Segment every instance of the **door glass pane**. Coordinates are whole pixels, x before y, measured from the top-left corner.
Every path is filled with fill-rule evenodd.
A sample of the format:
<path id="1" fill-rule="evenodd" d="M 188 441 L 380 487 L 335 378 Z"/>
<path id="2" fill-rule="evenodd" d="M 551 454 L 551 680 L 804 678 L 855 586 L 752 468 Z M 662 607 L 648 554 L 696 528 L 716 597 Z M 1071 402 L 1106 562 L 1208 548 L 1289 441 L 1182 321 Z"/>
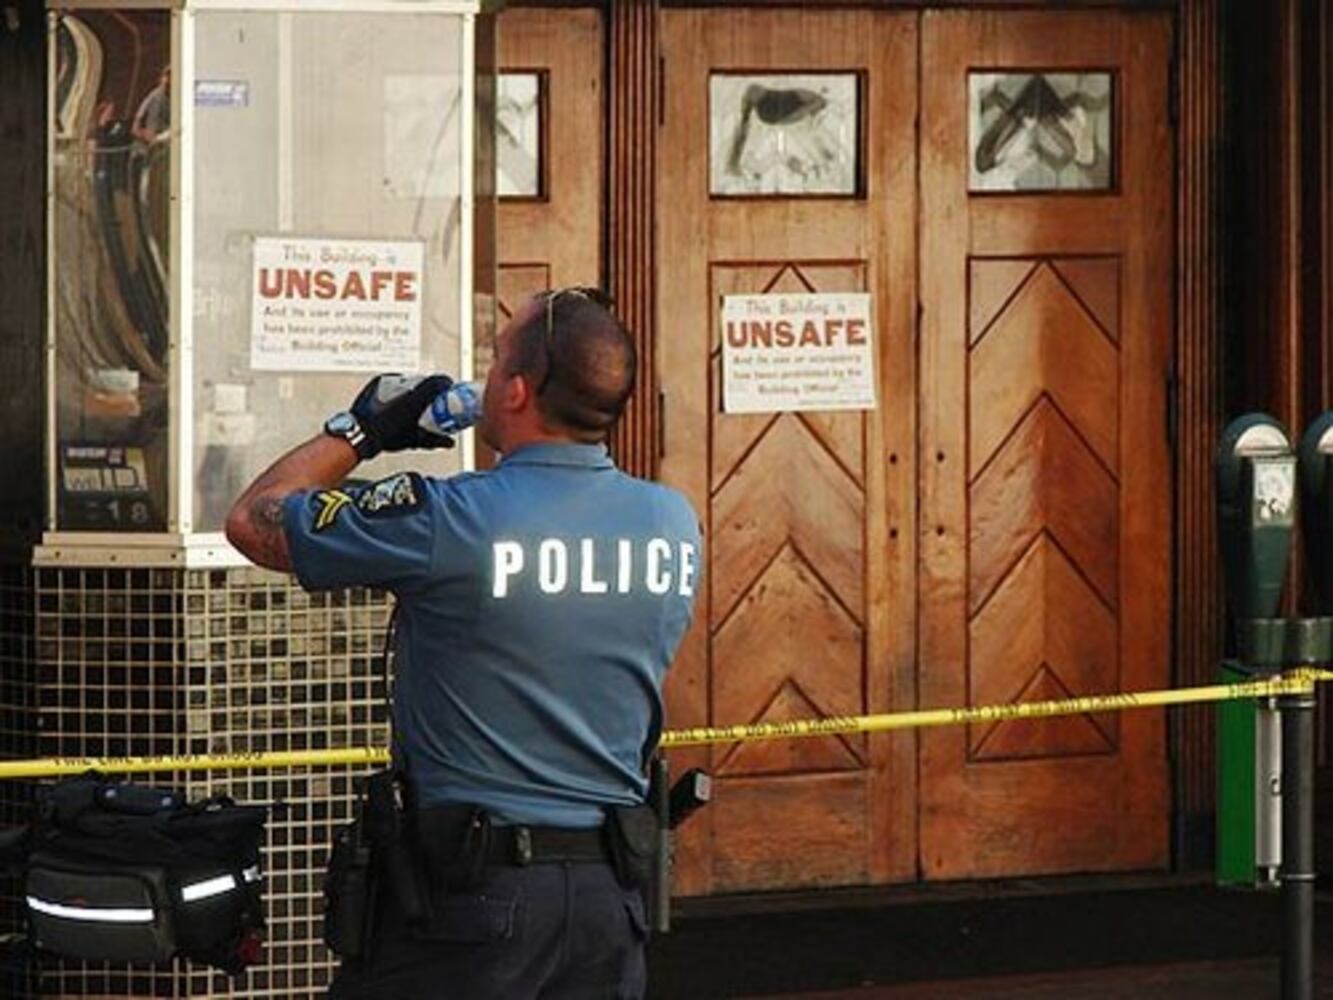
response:
<path id="1" fill-rule="evenodd" d="M 969 72 L 970 190 L 976 192 L 1100 191 L 1111 188 L 1113 180 L 1113 100 L 1112 73 L 1103 71 L 1075 73 Z"/>
<path id="2" fill-rule="evenodd" d="M 709 100 L 710 138 L 710 193 L 714 196 L 856 196 L 860 189 L 860 75 L 851 73 L 763 74 L 711 73 Z"/>
<path id="3" fill-rule="evenodd" d="M 537 72 L 506 72 L 496 75 L 496 192 L 498 196 L 510 198 L 537 198 L 545 195 L 543 154 L 544 106 L 546 73 Z"/>

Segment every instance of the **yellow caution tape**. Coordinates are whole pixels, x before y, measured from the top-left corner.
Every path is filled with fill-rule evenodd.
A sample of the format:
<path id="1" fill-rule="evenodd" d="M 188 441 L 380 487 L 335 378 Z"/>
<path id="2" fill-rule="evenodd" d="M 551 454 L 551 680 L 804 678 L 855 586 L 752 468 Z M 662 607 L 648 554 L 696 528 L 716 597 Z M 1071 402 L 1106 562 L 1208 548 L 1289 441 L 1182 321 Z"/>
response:
<path id="1" fill-rule="evenodd" d="M 1181 689 L 1088 696 L 1059 700 L 906 712 L 879 715 L 835 717 L 819 719 L 713 727 L 701 727 L 665 732 L 661 742 L 664 747 L 694 746 L 717 743 L 810 737 L 838 734 L 880 732 L 903 729 L 975 723 L 986 723 L 1055 716 L 1251 698 L 1262 698 L 1310 692 L 1317 681 L 1333 680 L 1333 671 L 1302 669 L 1270 680 Z"/>
<path id="2" fill-rule="evenodd" d="M 1268 680 L 1179 689 L 1087 696 L 1061 700 L 906 712 L 674 730 L 664 733 L 660 744 L 667 748 L 735 742 L 811 737 L 850 733 L 865 733 L 959 724 L 986 723 L 1077 714 L 1310 693 L 1317 682 L 1333 681 L 1333 670 L 1302 668 Z M 251 770 L 311 766 L 378 766 L 389 762 L 388 750 L 372 748 L 349 748 L 324 750 L 108 757 L 64 757 L 0 762 L 0 779 L 49 777 L 77 774 L 92 770 L 115 773 L 210 770 Z"/>
<path id="3" fill-rule="evenodd" d="M 388 750 L 373 748 L 345 748 L 325 750 L 136 756 L 90 757 L 62 757 L 24 760 L 0 761 L 0 779 L 45 777 L 78 774 L 91 770 L 118 773 L 135 773 L 169 771 L 264 769 L 307 766 L 336 765 L 381 765 L 389 762 Z"/>

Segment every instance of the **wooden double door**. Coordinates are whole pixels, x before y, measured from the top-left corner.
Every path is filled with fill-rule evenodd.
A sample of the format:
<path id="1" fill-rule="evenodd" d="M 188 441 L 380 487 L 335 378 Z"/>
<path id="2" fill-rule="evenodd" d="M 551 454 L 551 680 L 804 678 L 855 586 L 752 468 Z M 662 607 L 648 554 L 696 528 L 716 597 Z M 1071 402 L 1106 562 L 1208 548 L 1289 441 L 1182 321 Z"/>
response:
<path id="1" fill-rule="evenodd" d="M 665 93 L 659 144 L 659 375 L 665 406 L 662 478 L 688 493 L 706 526 L 709 561 L 695 622 L 669 680 L 669 726 L 723 724 L 1044 699 L 1169 686 L 1171 481 L 1166 392 L 1171 353 L 1172 165 L 1168 78 L 1172 35 L 1165 15 L 1112 12 L 795 10 L 666 9 L 661 17 Z M 706 765 L 718 781 L 713 803 L 679 831 L 677 890 L 688 894 L 751 889 L 1159 867 L 1167 863 L 1168 774 L 1163 713 L 1143 710 L 900 733 L 742 744 L 674 753 L 673 769 Z M 858 292 L 871 296 L 879 405 L 864 411 L 725 414 L 721 402 L 720 309 L 727 294 Z M 842 154 L 788 123 L 829 112 L 843 87 L 838 139 L 851 154 L 849 190 L 814 195 L 767 190 Z M 768 162 L 737 182 L 740 140 L 726 131 L 724 99 L 745 103 L 749 143 L 768 127 Z"/>

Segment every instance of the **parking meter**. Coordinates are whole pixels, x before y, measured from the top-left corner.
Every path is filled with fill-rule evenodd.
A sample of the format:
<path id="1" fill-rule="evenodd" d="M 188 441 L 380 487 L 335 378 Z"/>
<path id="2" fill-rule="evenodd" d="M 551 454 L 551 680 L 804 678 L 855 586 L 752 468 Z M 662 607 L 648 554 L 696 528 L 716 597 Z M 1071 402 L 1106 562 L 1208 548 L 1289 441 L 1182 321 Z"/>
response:
<path id="1" fill-rule="evenodd" d="M 1317 615 L 1333 615 L 1333 469 L 1333 411 L 1327 411 L 1314 420 L 1303 435 L 1299 448 L 1302 508 L 1301 513 L 1303 547 L 1306 559 L 1308 612 Z"/>
<path id="2" fill-rule="evenodd" d="M 1283 778 L 1282 811 L 1283 956 L 1282 961 L 1282 996 L 1304 999 L 1314 997 L 1314 884 L 1316 880 L 1315 843 L 1316 695 L 1312 687 L 1281 698 Z M 1308 426 L 1300 444 L 1300 468 L 1302 487 L 1302 531 L 1305 548 L 1306 617 L 1297 620 L 1301 639 L 1289 660 L 1301 664 L 1326 667 L 1333 662 L 1333 501 L 1333 411 L 1325 411 Z"/>
<path id="3" fill-rule="evenodd" d="M 1277 618 L 1296 512 L 1296 461 L 1286 431 L 1268 415 L 1249 414 L 1234 421 L 1225 429 L 1216 458 L 1219 528 L 1229 602 L 1237 623 L 1237 658 L 1221 664 L 1224 679 L 1271 675 L 1297 666 L 1328 664 L 1333 658 L 1333 562 L 1333 497 L 1329 464 L 1333 455 L 1333 415 L 1330 411 L 1309 425 L 1300 444 L 1303 522 L 1310 585 L 1305 604 L 1316 612 L 1312 617 Z M 1249 701 L 1237 700 L 1219 705 L 1218 881 L 1252 881 L 1263 886 L 1280 883 L 1283 897 L 1282 996 L 1294 1000 L 1313 997 L 1315 852 L 1314 843 L 1315 692 L 1308 681 L 1300 687 Z"/>
<path id="4" fill-rule="evenodd" d="M 1239 659 L 1222 663 L 1221 676 L 1229 684 L 1280 671 L 1286 650 L 1287 622 L 1277 618 L 1296 519 L 1296 461 L 1286 429 L 1266 414 L 1248 414 L 1233 421 L 1223 432 L 1216 458 L 1218 526 L 1228 600 L 1236 620 Z M 1225 702 L 1218 709 L 1218 878 L 1222 883 L 1274 885 L 1281 860 L 1281 764 L 1280 719 L 1274 699 Z"/>
<path id="5" fill-rule="evenodd" d="M 1286 430 L 1271 416 L 1255 413 L 1236 418 L 1224 430 L 1216 459 L 1216 474 L 1219 532 L 1228 598 L 1237 619 L 1271 619 L 1277 614 L 1287 568 L 1296 513 L 1296 462 Z"/>

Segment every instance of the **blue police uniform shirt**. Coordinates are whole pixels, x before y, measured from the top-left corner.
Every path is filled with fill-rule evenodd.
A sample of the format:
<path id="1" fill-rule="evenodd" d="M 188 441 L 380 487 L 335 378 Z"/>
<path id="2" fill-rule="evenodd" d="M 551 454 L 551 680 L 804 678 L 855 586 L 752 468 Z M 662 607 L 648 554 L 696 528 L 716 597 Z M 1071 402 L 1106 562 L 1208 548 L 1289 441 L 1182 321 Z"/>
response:
<path id="1" fill-rule="evenodd" d="M 616 468 L 603 445 L 542 444 L 516 449 L 491 470 L 439 479 L 403 472 L 363 487 L 300 492 L 287 499 L 284 511 L 286 535 L 296 576 L 309 590 L 361 585 L 390 589 L 399 599 L 394 695 L 395 740 L 423 805 L 467 803 L 483 807 L 499 822 L 581 827 L 600 825 L 603 805 L 641 803 L 646 793 L 644 765 L 662 729 L 661 682 L 687 626 L 700 581 L 702 549 L 697 518 L 685 498 L 674 489 L 628 476 Z"/>

